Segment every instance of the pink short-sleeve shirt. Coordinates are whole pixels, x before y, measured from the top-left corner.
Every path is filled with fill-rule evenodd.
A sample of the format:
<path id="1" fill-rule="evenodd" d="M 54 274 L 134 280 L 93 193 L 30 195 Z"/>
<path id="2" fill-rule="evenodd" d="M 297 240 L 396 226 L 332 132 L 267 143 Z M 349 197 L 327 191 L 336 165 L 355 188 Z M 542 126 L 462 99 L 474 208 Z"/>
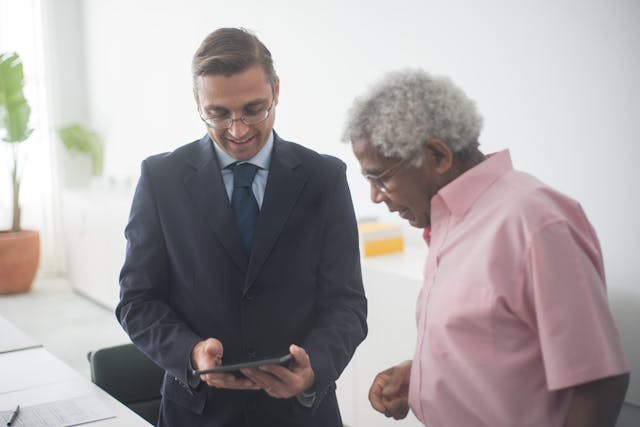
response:
<path id="1" fill-rule="evenodd" d="M 417 305 L 418 336 L 411 374 L 409 400 L 412 411 L 427 427 L 514 427 L 562 426 L 567 413 L 571 390 L 566 388 L 582 383 L 628 372 L 617 331 L 608 306 L 601 252 L 597 238 L 579 204 L 526 174 L 513 170 L 508 150 L 493 155 L 443 188 L 431 201 L 431 230 L 425 234 L 431 246 L 424 270 L 424 284 Z"/>

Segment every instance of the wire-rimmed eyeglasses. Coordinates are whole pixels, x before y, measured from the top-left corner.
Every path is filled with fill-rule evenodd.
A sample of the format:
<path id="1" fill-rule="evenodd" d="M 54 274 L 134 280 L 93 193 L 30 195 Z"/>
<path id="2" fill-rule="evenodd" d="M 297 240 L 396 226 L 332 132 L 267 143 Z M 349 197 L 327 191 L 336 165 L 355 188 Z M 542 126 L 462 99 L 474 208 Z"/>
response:
<path id="1" fill-rule="evenodd" d="M 385 183 L 397 173 L 400 169 L 408 160 L 404 159 L 406 160 L 401 160 L 397 163 L 393 165 L 379 174 L 375 175 L 366 174 L 364 177 L 366 179 L 380 191 L 383 193 L 387 193 L 390 190 L 387 188 Z"/>
<path id="2" fill-rule="evenodd" d="M 266 108 L 262 108 L 255 110 L 251 110 L 245 111 L 243 115 L 239 118 L 235 119 L 229 117 L 220 116 L 204 117 L 199 108 L 200 118 L 208 127 L 219 130 L 223 130 L 231 128 L 234 122 L 239 121 L 248 126 L 256 125 L 264 121 L 269 117 L 270 113 L 274 106 L 274 99 L 273 97 L 270 106 Z"/>

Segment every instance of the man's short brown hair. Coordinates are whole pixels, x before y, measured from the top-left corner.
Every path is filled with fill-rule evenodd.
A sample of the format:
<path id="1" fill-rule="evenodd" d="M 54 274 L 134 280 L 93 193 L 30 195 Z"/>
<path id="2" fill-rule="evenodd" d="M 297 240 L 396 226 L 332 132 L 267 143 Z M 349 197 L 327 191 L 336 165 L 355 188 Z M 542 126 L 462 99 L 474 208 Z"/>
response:
<path id="1" fill-rule="evenodd" d="M 209 34 L 199 46 L 193 58 L 192 65 L 192 72 L 194 88 L 198 77 L 208 75 L 222 75 L 229 76 L 243 71 L 255 65 L 260 65 L 265 72 L 269 83 L 274 87 L 277 77 L 270 52 L 266 47 L 255 35 L 243 28 L 220 28 Z"/>

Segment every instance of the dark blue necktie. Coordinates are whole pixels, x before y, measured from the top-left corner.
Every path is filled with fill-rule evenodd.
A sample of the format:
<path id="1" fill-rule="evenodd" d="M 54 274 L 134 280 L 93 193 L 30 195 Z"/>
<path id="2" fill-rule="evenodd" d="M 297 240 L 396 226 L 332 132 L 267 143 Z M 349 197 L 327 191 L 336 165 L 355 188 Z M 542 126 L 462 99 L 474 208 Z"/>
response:
<path id="1" fill-rule="evenodd" d="M 233 181 L 233 189 L 231 203 L 235 213 L 237 223 L 242 237 L 243 245 L 247 254 L 250 254 L 259 213 L 259 208 L 252 190 L 252 182 L 259 166 L 248 163 L 236 163 L 232 166 L 234 180 Z"/>

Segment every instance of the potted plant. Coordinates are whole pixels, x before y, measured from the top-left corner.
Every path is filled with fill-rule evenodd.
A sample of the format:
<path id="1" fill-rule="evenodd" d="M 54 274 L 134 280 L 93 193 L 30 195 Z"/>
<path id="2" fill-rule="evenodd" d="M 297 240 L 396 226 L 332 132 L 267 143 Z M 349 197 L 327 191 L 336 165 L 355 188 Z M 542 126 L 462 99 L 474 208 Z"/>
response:
<path id="1" fill-rule="evenodd" d="M 12 165 L 11 172 L 13 217 L 11 229 L 0 231 L 0 294 L 25 292 L 30 289 L 39 263 L 40 243 L 38 231 L 21 229 L 21 214 L 19 201 L 22 166 L 20 162 L 17 150 L 20 143 L 28 139 L 32 131 L 28 126 L 31 109 L 23 94 L 24 77 L 22 63 L 19 56 L 15 53 L 0 53 L 0 138 L 9 145 L 12 155 Z"/>

